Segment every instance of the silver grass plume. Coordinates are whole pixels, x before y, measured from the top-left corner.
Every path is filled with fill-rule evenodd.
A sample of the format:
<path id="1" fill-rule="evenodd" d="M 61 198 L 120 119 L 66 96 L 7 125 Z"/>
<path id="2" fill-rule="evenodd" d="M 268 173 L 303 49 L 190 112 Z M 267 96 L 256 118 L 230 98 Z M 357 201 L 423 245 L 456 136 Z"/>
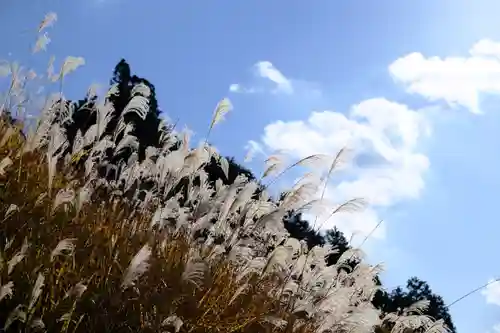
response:
<path id="1" fill-rule="evenodd" d="M 283 151 L 279 151 L 274 154 L 268 157 L 265 161 L 265 167 L 266 167 L 262 176 L 262 178 L 272 175 L 281 171 L 283 167 L 286 160 L 286 156 Z"/>
<path id="2" fill-rule="evenodd" d="M 7 273 L 10 275 L 16 265 L 22 261 L 26 255 L 29 247 L 30 245 L 27 240 L 27 238 L 25 238 L 22 245 L 20 250 L 14 254 L 12 258 L 8 261 L 7 265 L 8 269 Z"/>
<path id="3" fill-rule="evenodd" d="M 185 281 L 194 285 L 198 288 L 201 288 L 201 284 L 202 284 L 205 273 L 206 268 L 206 264 L 204 261 L 190 257 L 186 264 L 181 278 Z"/>
<path id="4" fill-rule="evenodd" d="M 42 319 L 40 318 L 35 318 L 31 320 L 30 324 L 30 328 L 34 329 L 35 330 L 45 330 L 45 326 L 46 327 Z"/>
<path id="5" fill-rule="evenodd" d="M 60 71 L 59 78 L 62 78 L 74 71 L 81 66 L 85 65 L 85 58 L 81 57 L 68 56 L 64 61 Z"/>
<path id="6" fill-rule="evenodd" d="M 175 333 L 179 332 L 184 323 L 183 322 L 181 318 L 174 314 L 175 315 L 171 315 L 164 320 L 161 325 L 161 326 L 165 327 L 166 326 L 173 326 L 174 330 Z"/>
<path id="7" fill-rule="evenodd" d="M 223 98 L 217 105 L 214 111 L 212 119 L 209 128 L 211 129 L 217 124 L 221 121 L 223 120 L 225 115 L 232 110 L 232 105 L 229 99 L 227 98 Z"/>
<path id="8" fill-rule="evenodd" d="M 35 53 L 46 50 L 47 46 L 51 41 L 50 37 L 49 37 L 47 32 L 42 33 L 44 34 L 39 35 L 39 36 L 33 48 L 33 53 Z"/>
<path id="9" fill-rule="evenodd" d="M 148 261 L 152 253 L 151 247 L 146 243 L 133 258 L 130 263 L 130 264 L 125 272 L 121 286 L 122 290 L 135 285 L 135 282 L 149 269 L 149 265 Z"/>
<path id="10" fill-rule="evenodd" d="M 18 321 L 25 323 L 27 318 L 26 313 L 24 310 L 25 306 L 21 304 L 18 304 L 15 309 L 10 312 L 5 322 L 3 330 L 6 332 L 13 322 Z"/>
<path id="11" fill-rule="evenodd" d="M 72 255 L 75 249 L 75 244 L 74 244 L 77 239 L 75 238 L 68 238 L 61 240 L 53 250 L 51 253 L 51 257 L 50 259 L 52 263 L 56 257 L 60 255 L 66 254 L 67 255 Z"/>
<path id="12" fill-rule="evenodd" d="M 124 116 L 128 113 L 134 113 L 138 115 L 144 121 L 149 111 L 149 101 L 146 97 L 138 95 L 137 96 L 133 96 L 125 108 L 122 116 Z"/>
<path id="13" fill-rule="evenodd" d="M 79 282 L 75 285 L 66 293 L 64 298 L 71 297 L 80 298 L 85 291 L 87 290 L 87 286 L 82 283 L 83 282 Z"/>
<path id="14" fill-rule="evenodd" d="M 57 20 L 57 14 L 54 12 L 51 12 L 47 13 L 42 21 L 39 25 L 38 29 L 38 33 L 40 33 L 45 29 L 53 25 Z"/>
<path id="15" fill-rule="evenodd" d="M 221 156 L 220 156 L 219 160 L 220 166 L 223 171 L 226 178 L 227 179 L 229 179 L 229 165 L 228 161 L 225 157 Z"/>
<path id="16" fill-rule="evenodd" d="M 39 273 L 35 282 L 31 295 L 30 302 L 28 308 L 28 312 L 32 312 L 31 311 L 35 305 L 39 298 L 42 292 L 43 287 L 45 278 L 43 274 Z"/>
<path id="17" fill-rule="evenodd" d="M 49 132 L 50 138 L 48 145 L 46 154 L 48 166 L 48 183 L 49 191 L 51 190 L 54 176 L 55 176 L 56 170 L 57 161 L 63 153 L 68 145 L 68 143 L 63 129 L 57 123 L 52 125 Z"/>
<path id="18" fill-rule="evenodd" d="M 8 283 L 1 286 L 0 287 L 0 302 L 5 298 L 9 298 L 13 296 L 13 291 L 14 283 L 11 281 L 8 282 Z"/>
<path id="19" fill-rule="evenodd" d="M 73 205 L 75 200 L 75 193 L 73 189 L 60 189 L 56 195 L 56 196 L 53 203 L 52 212 L 53 213 L 62 205 L 69 204 Z"/>
<path id="20" fill-rule="evenodd" d="M 4 220 L 7 219 L 13 215 L 17 212 L 19 212 L 19 207 L 16 205 L 14 204 L 10 204 L 4 216 Z"/>

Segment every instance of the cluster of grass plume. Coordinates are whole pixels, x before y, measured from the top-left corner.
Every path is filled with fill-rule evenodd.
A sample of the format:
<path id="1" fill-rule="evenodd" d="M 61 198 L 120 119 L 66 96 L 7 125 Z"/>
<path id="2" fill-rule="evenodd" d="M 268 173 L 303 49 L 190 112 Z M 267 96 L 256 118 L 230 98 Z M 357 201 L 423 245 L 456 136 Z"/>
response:
<path id="1" fill-rule="evenodd" d="M 247 291 L 232 299 L 240 286 L 228 260 L 201 261 L 204 253 L 181 234 L 174 236 L 167 233 L 155 233 L 150 229 L 151 212 L 135 213 L 127 203 L 116 198 L 107 201 L 108 196 L 95 194 L 93 200 L 79 209 L 69 202 L 58 203 L 48 194 L 46 162 L 43 155 L 37 152 L 20 155 L 24 139 L 19 134 L 9 135 L 7 131 L 11 126 L 3 121 L 0 128 L 0 138 L 10 135 L 0 149 L 0 161 L 10 161 L 0 175 L 0 213 L 3 218 L 0 227 L 0 274 L 2 286 L 0 293 L 0 320 L 6 331 L 90 332 L 160 332 L 169 330 L 187 332 L 255 332 L 278 331 L 267 323 L 269 316 L 286 319 L 288 315 L 267 292 L 270 285 L 280 283 L 274 276 L 264 280 L 249 279 Z M 79 179 L 64 178 L 64 173 L 57 173 L 51 192 L 79 186 Z M 306 325 L 296 332 L 307 332 Z M 135 225 L 134 233 L 130 228 L 131 223 Z M 41 276 L 38 290 L 36 281 Z"/>
<path id="2" fill-rule="evenodd" d="M 134 114 L 136 119 L 145 119 L 149 111 L 150 88 L 143 83 L 138 83 L 122 114 L 116 114 L 111 97 L 120 93 L 116 86 L 111 86 L 103 99 L 86 106 L 91 114 L 96 113 L 96 123 L 86 129 L 79 129 L 75 138 L 69 139 L 66 128 L 77 111 L 67 103 L 62 90 L 66 75 L 84 63 L 83 57 L 67 57 L 58 75 L 53 74 L 53 57 L 49 65 L 48 76 L 52 82 L 59 82 L 59 93 L 41 108 L 39 124 L 26 136 L 22 113 L 13 122 L 10 116 L 13 110 L 24 110 L 27 99 L 23 97 L 27 82 L 36 76 L 18 66 L 9 66 L 11 83 L 1 108 L 0 134 L 0 328 L 7 332 L 245 332 L 321 333 L 346 332 L 369 333 L 377 326 L 389 327 L 392 333 L 403 333 L 410 329 L 429 333 L 446 332 L 443 323 L 421 314 L 427 302 L 421 302 L 399 314 L 381 314 L 370 302 L 379 287 L 374 281 L 382 268 L 364 263 L 361 248 L 350 249 L 341 256 L 336 264 L 328 266 L 325 260 L 335 250 L 327 246 L 306 247 L 305 242 L 289 237 L 283 225 L 283 218 L 287 211 L 301 211 L 324 203 L 324 192 L 330 175 L 338 163 L 338 156 L 313 155 L 287 166 L 280 154 L 269 156 L 261 181 L 275 175 L 262 190 L 255 182 L 239 176 L 233 184 L 209 183 L 203 166 L 215 158 L 224 174 L 228 175 L 228 163 L 204 140 L 196 149 L 190 146 L 188 133 L 177 134 L 160 127 L 160 143 L 146 148 L 145 159 L 139 160 L 140 139 L 134 135 L 134 124 L 127 122 L 123 113 Z M 303 177 L 278 201 L 271 200 L 265 190 L 291 168 L 315 163 L 325 159 L 331 161 L 325 173 L 313 172 Z M 51 25 L 57 16 L 48 14 L 37 31 L 40 35 L 34 51 L 45 50 L 50 39 L 42 30 Z M 231 108 L 229 100 L 223 99 L 215 109 L 207 137 L 214 127 Z M 341 211 L 357 210 L 359 202 L 354 200 L 329 208 L 328 218 Z M 113 177 L 102 176 L 98 170 L 115 170 Z M 75 169 L 74 159 L 83 161 L 84 169 Z M 114 127 L 110 126 L 112 117 L 117 117 Z M 354 258 L 357 264 L 353 267 L 348 265 Z M 175 191 L 183 188 L 182 197 Z"/>

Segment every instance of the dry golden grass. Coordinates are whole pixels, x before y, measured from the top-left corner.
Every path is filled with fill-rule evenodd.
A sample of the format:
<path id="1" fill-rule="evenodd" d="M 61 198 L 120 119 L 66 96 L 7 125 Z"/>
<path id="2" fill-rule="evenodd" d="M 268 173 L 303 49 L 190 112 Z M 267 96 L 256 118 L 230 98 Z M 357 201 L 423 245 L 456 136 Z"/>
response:
<path id="1" fill-rule="evenodd" d="M 43 325 L 46 332 L 174 332 L 177 328 L 167 324 L 166 319 L 175 314 L 183 323 L 178 332 L 307 332 L 312 328 L 307 325 L 293 330 L 294 319 L 269 293 L 272 284 L 281 283 L 274 276 L 256 284 L 257 279 L 251 279 L 245 292 L 231 302 L 241 283 L 236 281 L 231 265 L 224 259 L 208 261 L 204 276 L 188 279 L 182 276 L 188 260 L 198 248 L 196 244 L 190 244 L 185 237 L 149 231 L 151 212 L 135 213 L 122 199 L 112 199 L 105 193 L 97 194 L 80 211 L 68 204 L 52 209 L 57 190 L 78 184 L 79 178 L 64 177 L 60 171 L 54 180 L 54 187 L 48 196 L 47 165 L 43 153 L 19 154 L 24 140 L 18 133 L 10 136 L 0 148 L 0 161 L 8 156 L 13 162 L 0 177 L 0 250 L 1 257 L 0 284 L 5 286 L 13 282 L 13 293 L 0 301 L 0 327 L 4 326 L 17 307 L 25 312 L 26 318 L 12 322 L 6 332 L 22 332 L 38 331 Z M 122 288 L 124 274 L 132 259 L 146 243 L 152 250 L 148 270 L 136 282 L 134 287 Z M 74 239 L 74 250 L 51 258 L 52 252 L 63 239 Z M 8 267 L 26 240 L 30 245 L 25 256 L 9 273 Z M 35 283 L 40 273 L 44 278 L 40 296 L 33 298 L 35 303 L 29 308 Z M 288 319 L 288 324 L 280 329 L 265 323 L 265 317 Z M 4 138 L 8 127 L 3 123 L 0 127 L 0 141 Z M 83 285 L 87 288 L 80 295 L 74 287 Z M 6 216 L 13 204 L 19 208 Z"/>

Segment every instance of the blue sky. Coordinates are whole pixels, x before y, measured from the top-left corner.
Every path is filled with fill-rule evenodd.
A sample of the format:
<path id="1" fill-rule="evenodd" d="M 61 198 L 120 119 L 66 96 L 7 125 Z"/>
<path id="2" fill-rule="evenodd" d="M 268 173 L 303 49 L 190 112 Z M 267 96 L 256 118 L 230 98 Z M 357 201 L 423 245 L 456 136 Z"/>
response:
<path id="1" fill-rule="evenodd" d="M 189 126 L 196 134 L 204 135 L 214 106 L 221 97 L 229 96 L 235 109 L 213 134 L 212 140 L 222 153 L 243 159 L 245 147 L 251 139 L 267 152 L 275 148 L 288 148 L 292 159 L 311 152 L 334 152 L 343 145 L 351 145 L 354 162 L 328 190 L 333 201 L 362 194 L 373 204 L 357 217 L 343 216 L 328 222 L 338 224 L 347 231 L 369 229 L 381 218 L 384 225 L 368 246 L 372 260 L 384 260 L 388 270 L 383 282 L 389 287 L 404 283 L 409 276 L 416 275 L 429 282 L 432 288 L 449 302 L 500 273 L 500 265 L 496 260 L 500 247 L 496 240 L 500 230 L 497 218 L 500 160 L 500 54 L 499 3 L 493 0 L 349 1 L 182 1 L 71 0 L 5 0 L 0 15 L 0 27 L 4 34 L 0 57 L 18 59 L 32 67 L 45 66 L 51 53 L 61 61 L 67 54 L 86 58 L 86 66 L 73 74 L 66 87 L 68 96 L 80 97 L 90 83 L 107 83 L 113 67 L 120 58 L 126 58 L 134 72 L 155 83 L 161 107 L 169 117 Z M 500 322 L 500 287 L 493 285 L 484 294 L 478 293 L 453 307 L 451 311 L 459 332 L 494 332 L 494 325 Z M 29 49 L 35 38 L 32 33 L 20 33 L 36 25 L 48 10 L 58 12 L 59 20 L 49 32 L 52 42 L 45 53 L 29 56 Z"/>

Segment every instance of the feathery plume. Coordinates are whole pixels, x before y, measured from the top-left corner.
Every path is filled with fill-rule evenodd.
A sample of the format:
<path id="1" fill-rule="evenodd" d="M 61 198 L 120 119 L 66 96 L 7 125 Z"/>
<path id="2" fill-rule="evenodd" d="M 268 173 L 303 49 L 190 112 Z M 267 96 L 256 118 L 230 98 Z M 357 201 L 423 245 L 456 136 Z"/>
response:
<path id="1" fill-rule="evenodd" d="M 11 325 L 13 323 L 16 321 L 21 321 L 19 322 L 25 323 L 26 321 L 26 313 L 24 310 L 24 305 L 20 304 L 18 305 L 17 305 L 15 309 L 10 312 L 5 322 L 3 330 L 8 332 L 8 329 Z"/>
<path id="2" fill-rule="evenodd" d="M 206 263 L 202 261 L 196 260 L 191 258 L 187 262 L 182 275 L 182 279 L 187 282 L 194 284 L 197 288 L 201 287 L 202 280 L 203 280 L 206 268 Z"/>
<path id="3" fill-rule="evenodd" d="M 146 244 L 139 251 L 133 258 L 130 263 L 130 264 L 125 272 L 121 286 L 122 290 L 135 285 L 136 280 L 140 277 L 149 269 L 149 265 L 148 261 L 152 253 L 152 250 L 150 246 Z"/>
<path id="4" fill-rule="evenodd" d="M 79 282 L 74 286 L 66 293 L 64 298 L 71 297 L 73 297 L 80 298 L 85 291 L 87 290 L 87 286 L 82 283 L 83 282 Z"/>
<path id="5" fill-rule="evenodd" d="M 179 332 L 184 323 L 183 322 L 181 318 L 180 318 L 175 314 L 168 317 L 162 322 L 162 326 L 173 326 L 175 333 Z"/>
<path id="6" fill-rule="evenodd" d="M 38 28 L 38 33 L 40 33 L 45 29 L 53 25 L 57 20 L 57 14 L 54 12 L 50 12 L 46 14 L 44 18 L 40 24 Z"/>
<path id="7" fill-rule="evenodd" d="M 31 311 L 35 305 L 41 295 L 44 284 L 45 277 L 40 273 L 39 273 L 31 294 L 30 302 L 28 308 L 28 312 L 32 312 Z"/>
<path id="8" fill-rule="evenodd" d="M 52 210 L 53 214 L 57 209 L 61 205 L 69 203 L 69 204 L 73 205 L 75 198 L 75 193 L 73 189 L 60 189 L 56 195 L 54 201 Z"/>
<path id="9" fill-rule="evenodd" d="M 56 257 L 63 254 L 72 255 L 75 249 L 75 244 L 74 244 L 77 239 L 75 238 L 68 238 L 61 240 L 53 250 L 51 253 L 51 257 L 50 259 L 52 263 Z"/>
<path id="10" fill-rule="evenodd" d="M 4 217 L 6 219 L 8 218 L 16 212 L 20 211 L 19 210 L 19 207 L 17 205 L 13 204 L 11 204 L 7 210 Z"/>
<path id="11" fill-rule="evenodd" d="M 217 105 L 214 111 L 212 120 L 209 129 L 211 129 L 221 121 L 223 120 L 225 115 L 232 110 L 232 105 L 229 99 L 227 98 L 223 98 Z"/>
<path id="12" fill-rule="evenodd" d="M 29 242 L 28 244 L 27 238 L 25 238 L 20 250 L 16 253 L 14 255 L 7 263 L 8 271 L 7 270 L 8 275 L 10 275 L 17 264 L 21 262 L 23 260 L 27 253 L 29 246 Z"/>
<path id="13" fill-rule="evenodd" d="M 43 50 L 44 52 L 51 41 L 50 37 L 49 37 L 47 32 L 45 32 L 39 36 L 33 48 L 33 53 L 37 53 Z"/>
<path id="14" fill-rule="evenodd" d="M 10 281 L 6 284 L 1 286 L 0 289 L 0 300 L 1 302 L 4 298 L 11 297 L 12 297 L 14 284 L 12 281 Z"/>

